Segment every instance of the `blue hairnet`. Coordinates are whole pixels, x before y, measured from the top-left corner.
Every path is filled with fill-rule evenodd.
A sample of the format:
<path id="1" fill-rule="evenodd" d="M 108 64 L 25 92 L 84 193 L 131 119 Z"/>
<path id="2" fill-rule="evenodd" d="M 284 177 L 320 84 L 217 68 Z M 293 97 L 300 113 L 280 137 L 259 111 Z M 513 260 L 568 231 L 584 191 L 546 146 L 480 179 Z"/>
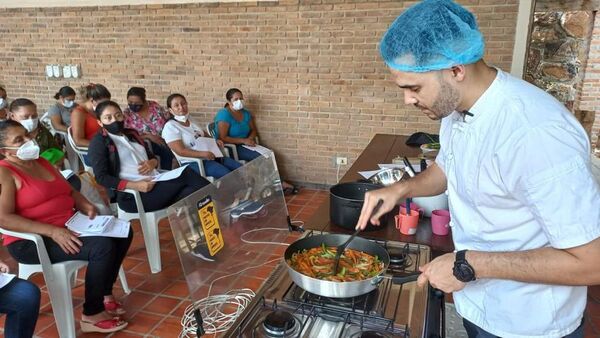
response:
<path id="1" fill-rule="evenodd" d="M 449 68 L 456 65 L 475 63 L 483 57 L 484 51 L 484 41 L 474 16 L 467 10 L 451 0 L 425 0 L 405 10 L 392 24 L 388 29 L 380 43 L 380 52 L 386 64 L 393 69 L 406 72 L 424 72 Z"/>

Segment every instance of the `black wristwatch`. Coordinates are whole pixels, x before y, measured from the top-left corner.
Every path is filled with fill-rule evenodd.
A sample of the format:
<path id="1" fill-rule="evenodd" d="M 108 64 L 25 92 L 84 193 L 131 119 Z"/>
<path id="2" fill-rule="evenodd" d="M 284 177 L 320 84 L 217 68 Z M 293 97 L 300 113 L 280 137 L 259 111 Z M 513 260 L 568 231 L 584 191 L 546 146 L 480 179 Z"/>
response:
<path id="1" fill-rule="evenodd" d="M 472 266 L 466 261 L 465 255 L 467 250 L 461 250 L 456 253 L 456 258 L 454 264 L 453 270 L 453 274 L 459 281 L 464 282 L 468 282 L 476 280 L 475 272 Z"/>

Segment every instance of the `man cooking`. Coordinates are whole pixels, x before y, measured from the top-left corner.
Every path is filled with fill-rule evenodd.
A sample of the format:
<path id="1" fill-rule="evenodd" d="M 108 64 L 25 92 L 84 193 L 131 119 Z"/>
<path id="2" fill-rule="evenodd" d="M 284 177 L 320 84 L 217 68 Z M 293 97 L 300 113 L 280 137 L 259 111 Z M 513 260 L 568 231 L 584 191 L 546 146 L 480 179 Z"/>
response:
<path id="1" fill-rule="evenodd" d="M 404 90 L 404 103 L 414 105 L 430 118 L 441 121 L 440 136 L 441 150 L 434 165 L 413 179 L 379 190 L 367 193 L 357 227 L 365 228 L 368 220 L 378 225 L 378 219 L 407 197 L 438 195 L 447 190 L 452 220 L 451 224 L 456 253 L 445 254 L 422 266 L 418 284 L 422 286 L 429 282 L 432 286 L 453 294 L 455 304 L 470 337 L 583 337 L 582 319 L 586 303 L 587 285 L 600 284 L 600 270 L 597 262 L 600 255 L 600 188 L 592 176 L 590 166 L 590 143 L 584 130 L 569 111 L 553 97 L 536 87 L 488 65 L 483 61 L 484 41 L 473 14 L 450 0 L 427 0 L 412 6 L 394 21 L 381 41 L 380 52 L 397 85 Z M 370 215 L 379 200 L 384 200 L 381 209 Z"/>

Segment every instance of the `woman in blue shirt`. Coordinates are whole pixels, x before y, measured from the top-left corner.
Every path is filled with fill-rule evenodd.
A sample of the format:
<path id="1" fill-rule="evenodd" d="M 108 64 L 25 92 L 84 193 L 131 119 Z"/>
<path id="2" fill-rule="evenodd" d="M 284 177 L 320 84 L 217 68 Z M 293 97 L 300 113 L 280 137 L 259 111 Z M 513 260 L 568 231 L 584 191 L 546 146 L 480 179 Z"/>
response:
<path id="1" fill-rule="evenodd" d="M 244 102 L 243 93 L 238 88 L 231 88 L 226 93 L 226 98 L 227 102 L 224 107 L 218 111 L 215 120 L 215 137 L 226 143 L 235 144 L 237 151 L 239 160 L 251 161 L 259 157 L 261 153 L 248 149 L 242 145 L 252 147 L 256 146 L 257 129 L 252 115 L 248 110 L 244 108 Z M 289 192 L 295 195 L 299 191 L 297 187 L 282 180 L 282 185 L 285 192 Z"/>

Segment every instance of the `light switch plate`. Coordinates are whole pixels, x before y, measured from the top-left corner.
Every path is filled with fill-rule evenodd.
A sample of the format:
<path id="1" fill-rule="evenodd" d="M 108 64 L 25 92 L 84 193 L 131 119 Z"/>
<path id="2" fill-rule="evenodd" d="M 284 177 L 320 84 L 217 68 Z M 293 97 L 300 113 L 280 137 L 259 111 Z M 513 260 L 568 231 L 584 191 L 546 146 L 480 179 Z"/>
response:
<path id="1" fill-rule="evenodd" d="M 53 72 L 53 76 L 56 78 L 59 78 L 61 75 L 61 70 L 59 65 L 53 65 L 52 68 Z"/>
<path id="2" fill-rule="evenodd" d="M 46 65 L 45 70 L 47 78 L 48 77 L 53 77 L 53 72 L 52 65 Z"/>
<path id="3" fill-rule="evenodd" d="M 62 73 L 63 71 L 63 77 L 66 78 L 70 78 L 71 76 L 71 65 L 64 65 L 63 68 Z"/>

